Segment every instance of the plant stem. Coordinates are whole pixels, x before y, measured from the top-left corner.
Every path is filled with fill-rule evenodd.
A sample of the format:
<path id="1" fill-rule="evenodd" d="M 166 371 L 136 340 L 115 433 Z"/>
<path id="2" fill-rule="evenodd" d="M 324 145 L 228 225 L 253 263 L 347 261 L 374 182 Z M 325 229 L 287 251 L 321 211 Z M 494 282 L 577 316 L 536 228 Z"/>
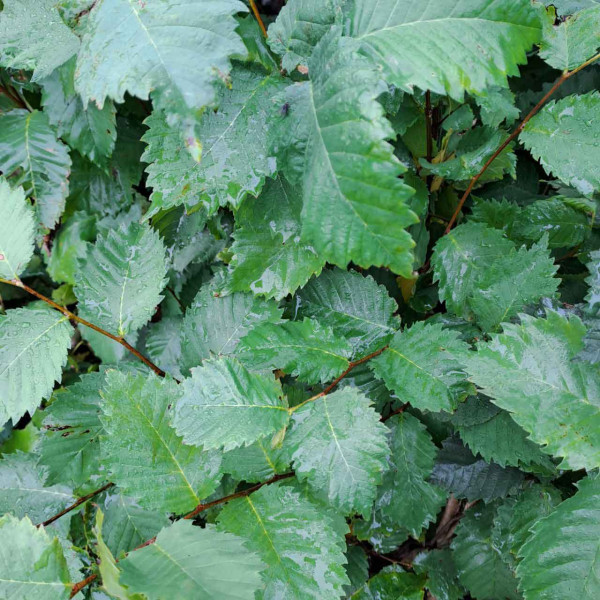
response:
<path id="1" fill-rule="evenodd" d="M 113 486 L 115 485 L 111 482 L 110 482 L 98 489 L 80 498 L 74 503 L 60 512 L 53 516 L 49 519 L 39 524 L 37 527 L 46 527 L 71 511 L 78 507 L 85 502 L 90 499 Z"/>
<path id="2" fill-rule="evenodd" d="M 466 190 L 460 200 L 445 230 L 444 235 L 449 233 L 456 221 L 465 202 L 476 184 L 491 164 L 512 141 L 519 135 L 526 125 L 539 111 L 556 91 L 561 86 L 569 79 L 583 69 L 600 59 L 600 53 L 599 53 L 572 71 L 565 71 L 558 79 L 550 89 L 527 115 L 510 135 L 498 148 L 487 161 L 481 169 L 471 180 Z"/>
<path id="3" fill-rule="evenodd" d="M 64 307 L 60 305 L 23 283 L 20 279 L 10 280 L 0 278 L 0 282 L 9 285 L 25 290 L 30 294 L 43 301 L 64 315 L 71 320 L 88 327 L 120 344 L 150 368 L 160 377 L 164 377 L 166 373 L 132 346 L 122 337 L 118 337 L 86 320 L 79 317 Z"/>
<path id="4" fill-rule="evenodd" d="M 250 5 L 253 13 L 265 38 L 268 38 L 267 31 L 257 8 L 255 0 L 249 0 Z"/>
<path id="5" fill-rule="evenodd" d="M 193 518 L 198 514 L 210 508 L 227 502 L 231 500 L 247 496 L 263 487 L 294 476 L 293 472 L 276 475 L 265 481 L 240 492 L 237 492 L 210 502 L 205 504 L 201 504 L 185 515 L 182 519 L 189 519 Z M 75 584 L 72 589 L 69 598 L 73 598 L 78 592 L 97 579 L 97 574 L 92 574 L 85 579 Z M 144 542 L 130 552 L 133 552 L 153 544 L 156 540 L 156 536 Z"/>
<path id="6" fill-rule="evenodd" d="M 306 404 L 326 395 L 337 386 L 339 382 L 343 379 L 356 367 L 379 355 L 389 347 L 386 345 L 380 349 L 358 360 L 349 363 L 348 368 L 321 392 L 311 397 L 290 409 L 291 414 Z"/>

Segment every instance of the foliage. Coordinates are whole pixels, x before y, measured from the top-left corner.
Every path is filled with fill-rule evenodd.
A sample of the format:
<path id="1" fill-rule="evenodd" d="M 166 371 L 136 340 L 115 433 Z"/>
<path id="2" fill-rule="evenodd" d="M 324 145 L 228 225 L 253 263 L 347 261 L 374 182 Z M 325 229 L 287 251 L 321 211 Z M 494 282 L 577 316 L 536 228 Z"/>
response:
<path id="1" fill-rule="evenodd" d="M 599 598 L 600 414 L 600 93 L 600 3 L 596 0 L 286 0 L 144 0 L 2 0 L 0 9 L 0 597 L 16 600 L 310 599 L 565 600 Z"/>

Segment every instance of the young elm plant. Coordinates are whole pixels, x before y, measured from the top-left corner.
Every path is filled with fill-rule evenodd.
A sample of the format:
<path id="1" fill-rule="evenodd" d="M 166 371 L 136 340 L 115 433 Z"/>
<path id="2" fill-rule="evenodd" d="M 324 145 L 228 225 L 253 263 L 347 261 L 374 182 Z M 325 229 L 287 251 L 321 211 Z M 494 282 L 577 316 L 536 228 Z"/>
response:
<path id="1" fill-rule="evenodd" d="M 556 600 L 599 599 L 600 505 L 600 172 L 600 6 L 596 1 L 470 0 L 289 0 L 285 3 L 226 0 L 3 0 L 0 7 L 0 597 L 18 600 L 178 600 L 401 599 Z"/>

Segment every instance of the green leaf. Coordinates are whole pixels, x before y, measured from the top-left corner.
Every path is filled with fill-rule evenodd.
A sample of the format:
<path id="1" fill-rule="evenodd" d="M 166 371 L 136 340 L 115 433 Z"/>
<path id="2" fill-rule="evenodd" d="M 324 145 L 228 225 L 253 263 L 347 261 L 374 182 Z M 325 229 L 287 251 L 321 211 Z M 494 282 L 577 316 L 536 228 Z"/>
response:
<path id="1" fill-rule="evenodd" d="M 474 454 L 479 454 L 488 462 L 493 461 L 503 467 L 507 466 L 514 466 L 529 471 L 538 471 L 540 466 L 544 469 L 552 471 L 553 466 L 547 455 L 543 454 L 539 447 L 528 439 L 527 434 L 522 428 L 517 425 L 507 412 L 500 409 L 482 396 L 473 396 L 459 406 L 452 418 L 452 422 L 463 440 Z"/>
<path id="2" fill-rule="evenodd" d="M 588 292 L 585 297 L 587 304 L 587 312 L 593 315 L 596 314 L 600 316 L 600 250 L 598 250 L 590 253 L 591 260 L 586 265 L 590 274 L 585 280 L 589 287 Z"/>
<path id="3" fill-rule="evenodd" d="M 58 136 L 64 138 L 71 148 L 75 149 L 95 163 L 102 166 L 113 151 L 117 134 L 116 129 L 116 111 L 112 101 L 107 101 L 101 110 L 95 104 L 84 105 L 80 97 L 76 93 L 74 87 L 75 59 L 72 59 L 56 70 L 52 74 L 40 81 L 43 90 L 42 99 L 42 105 L 50 123 L 56 127 Z"/>
<path id="4" fill-rule="evenodd" d="M 445 494 L 440 488 L 429 483 L 428 479 L 432 471 L 437 450 L 423 424 L 411 414 L 402 413 L 388 422 L 392 428 L 390 438 L 391 454 L 388 468 L 383 475 L 383 482 L 379 489 L 374 503 L 372 523 L 384 535 L 393 528 L 401 528 L 417 539 L 423 528 L 435 519 L 445 500 Z"/>
<path id="5" fill-rule="evenodd" d="M 268 28 L 268 43 L 273 52 L 281 56 L 281 65 L 283 69 L 290 73 L 299 66 L 307 68 L 308 62 L 315 46 L 319 41 L 341 17 L 340 0 L 291 0 L 283 6 L 276 19 Z"/>
<path id="6" fill-rule="evenodd" d="M 561 100 L 546 104 L 540 112 L 529 121 L 520 135 L 520 139 L 523 144 L 542 165 L 547 172 L 553 174 L 567 184 L 572 186 L 589 198 L 600 186 L 600 176 L 596 168 L 600 155 L 600 147 L 596 140 L 596 134 L 593 127 L 600 117 L 600 95 L 596 91 L 585 94 L 569 96 Z"/>
<path id="7" fill-rule="evenodd" d="M 102 582 L 102 588 L 108 592 L 113 597 L 119 600 L 134 600 L 134 596 L 131 596 L 123 586 L 119 583 L 120 573 L 113 555 L 103 539 L 102 532 L 104 517 L 102 512 L 99 508 L 96 513 L 95 526 L 93 529 L 96 539 L 96 551 L 99 561 L 98 568 Z"/>
<path id="8" fill-rule="evenodd" d="M 472 353 L 467 359 L 467 370 L 472 380 L 497 406 L 510 412 L 513 419 L 529 433 L 531 441 L 544 446 L 543 451 L 564 459 L 560 467 L 573 469 L 586 468 L 591 469 L 600 466 L 600 391 L 598 385 L 597 369 L 588 363 L 570 360 L 582 349 L 585 329 L 578 317 L 568 319 L 550 310 L 545 320 L 521 315 L 521 325 L 504 324 L 504 334 L 494 335 L 488 344 L 480 343 L 477 353 Z"/>
<path id="9" fill-rule="evenodd" d="M 496 509 L 494 505 L 483 506 L 478 504 L 467 512 L 460 522 L 456 530 L 456 536 L 452 543 L 453 556 L 457 567 L 460 581 L 474 597 L 480 600 L 496 600 L 500 598 L 511 600 L 519 600 L 520 596 L 517 591 L 517 580 L 512 570 L 506 562 L 506 557 L 492 542 L 492 532 Z"/>
<path id="10" fill-rule="evenodd" d="M 444 442 L 436 460 L 431 479 L 436 484 L 446 489 L 458 498 L 465 498 L 469 500 L 482 499 L 486 504 L 497 498 L 503 498 L 515 490 L 524 478 L 523 472 L 511 467 L 504 468 L 493 462 L 487 462 L 475 456 L 455 438 L 450 438 Z"/>
<path id="11" fill-rule="evenodd" d="M 140 4 L 131 0 L 103 0 L 92 9 L 85 28 L 77 61 L 75 87 L 86 106 L 91 99 L 102 109 L 107 96 L 118 102 L 124 102 L 125 92 L 146 100 L 150 95 L 156 107 L 175 115 L 183 115 L 213 103 L 215 96 L 215 83 L 220 73 L 227 74 L 230 67 L 229 57 L 236 54 L 245 55 L 244 44 L 235 32 L 236 22 L 232 15 L 247 10 L 238 0 L 207 0 L 199 4 L 181 4 L 171 0 L 161 0 Z"/>
<path id="12" fill-rule="evenodd" d="M 412 271 L 413 257 L 410 251 L 414 244 L 405 228 L 418 220 L 405 203 L 413 191 L 397 178 L 405 169 L 393 155 L 393 148 L 385 140 L 394 136 L 390 123 L 384 118 L 383 109 L 375 99 L 387 89 L 367 60 L 358 54 L 352 40 L 339 37 L 339 30 L 335 27 L 315 48 L 309 63 L 310 81 L 288 87 L 280 97 L 288 108 L 271 119 L 271 141 L 280 168 L 292 183 L 302 182 L 304 197 L 302 216 L 304 236 L 324 259 L 344 268 L 351 261 L 363 267 L 388 266 L 395 272 L 408 276 Z"/>
<path id="13" fill-rule="evenodd" d="M 410 402 L 412 406 L 423 410 L 452 412 L 457 406 L 472 390 L 472 385 L 467 382 L 462 357 L 468 349 L 467 344 L 461 340 L 457 332 L 442 328 L 441 324 L 429 325 L 419 321 L 410 328 L 395 334 L 388 348 L 370 363 L 375 375 L 383 380 L 388 388 L 394 392 L 405 402 Z"/>
<path id="14" fill-rule="evenodd" d="M 169 127 L 164 116 L 156 110 L 145 122 L 149 127 L 143 139 L 148 145 L 142 160 L 148 162 L 148 185 L 153 188 L 152 203 L 147 218 L 161 210 L 184 204 L 187 210 L 203 208 L 207 215 L 213 214 L 221 206 L 238 207 L 247 194 L 255 196 L 260 192 L 266 177 L 274 175 L 276 162 L 267 152 L 267 131 L 263 123 L 274 106 L 274 96 L 286 86 L 283 78 L 277 73 L 268 73 L 259 65 L 236 63 L 231 73 L 231 86 L 219 88 L 217 99 L 219 110 L 205 112 L 194 129 L 200 154 L 196 162 L 192 157 L 179 132 Z"/>
<path id="15" fill-rule="evenodd" d="M 470 304 L 478 322 L 484 330 L 492 330 L 515 315 L 526 305 L 534 302 L 545 296 L 554 296 L 561 280 L 554 277 L 558 270 L 547 248 L 547 237 L 544 237 L 538 244 L 534 244 L 530 249 L 523 247 L 515 251 L 509 252 L 488 268 L 479 281 L 478 286 L 473 292 Z"/>
<path id="16" fill-rule="evenodd" d="M 223 454 L 222 469 L 224 473 L 229 474 L 237 481 L 245 481 L 251 483 L 264 481 L 278 474 L 286 472 L 289 466 L 289 462 L 285 448 L 273 448 L 270 438 L 263 438 L 250 445 L 236 448 Z"/>
<path id="17" fill-rule="evenodd" d="M 68 190 L 68 178 L 71 162 L 67 148 L 58 138 L 56 133 L 50 125 L 47 115 L 39 111 L 13 110 L 8 113 L 0 115 L 0 170 L 6 175 L 17 174 L 11 177 L 11 182 L 24 185 L 27 193 L 35 199 L 37 218 L 45 227 L 51 228 L 55 225 L 63 211 Z"/>
<path id="18" fill-rule="evenodd" d="M 431 262 L 434 269 L 434 280 L 439 281 L 439 291 L 440 299 L 446 302 L 446 307 L 451 311 L 462 316 L 469 316 L 468 300 L 486 271 L 514 248 L 514 244 L 499 231 L 478 223 L 470 223 L 455 228 L 437 242 Z"/>
<path id="19" fill-rule="evenodd" d="M 439 281 L 440 297 L 451 311 L 467 319 L 475 319 L 484 330 L 491 330 L 518 313 L 525 305 L 535 302 L 543 296 L 553 296 L 560 282 L 554 276 L 558 268 L 550 258 L 545 237 L 530 249 L 523 247 L 519 249 L 498 230 L 489 228 L 479 223 L 469 223 L 460 226 L 439 240 L 435 247 L 432 263 L 434 267 L 434 278 Z"/>
<path id="20" fill-rule="evenodd" d="M 594 55 L 600 46 L 600 6 L 595 6 L 579 12 L 556 27 L 548 26 L 544 28 L 544 36 L 540 46 L 540 56 L 549 64 L 556 69 L 567 71 L 576 68 Z"/>
<path id="21" fill-rule="evenodd" d="M 426 587 L 437 600 L 461 600 L 464 596 L 464 590 L 458 581 L 457 576 L 457 571 L 452 552 L 447 549 L 435 550 L 427 552 L 423 552 L 416 556 L 413 562 L 413 568 L 417 574 L 426 573 L 427 577 Z"/>
<path id="22" fill-rule="evenodd" d="M 349 365 L 348 359 L 351 354 L 351 348 L 346 340 L 335 335 L 330 327 L 322 326 L 318 321 L 307 319 L 302 321 L 284 322 L 280 324 L 265 323 L 249 332 L 241 341 L 236 350 L 236 355 L 247 367 L 258 370 L 269 369 L 279 369 L 308 383 L 327 382 L 341 374 Z"/>
<path id="23" fill-rule="evenodd" d="M 318 278 L 313 279 L 296 294 L 295 313 L 296 317 L 310 317 L 331 326 L 335 334 L 347 339 L 353 349 L 352 358 L 360 358 L 384 346 L 399 327 L 400 318 L 393 316 L 397 308 L 396 302 L 391 298 L 383 285 L 378 285 L 371 276 L 365 277 L 355 271 L 344 271 L 340 269 L 325 270 Z"/>
<path id="24" fill-rule="evenodd" d="M 182 354 L 181 339 L 181 334 L 182 318 L 178 316 L 176 317 L 165 317 L 157 323 L 150 323 L 145 342 L 146 349 L 149 357 L 154 363 L 160 365 L 161 368 L 179 380 L 183 379 L 180 367 Z"/>
<path id="25" fill-rule="evenodd" d="M 347 549 L 346 556 L 347 560 L 346 571 L 350 580 L 350 585 L 344 587 L 344 591 L 347 597 L 364 585 L 368 577 L 369 565 L 368 558 L 364 549 L 356 545 L 349 545 Z"/>
<path id="26" fill-rule="evenodd" d="M 516 556 L 520 554 L 520 550 L 523 545 L 531 536 L 531 527 L 538 521 L 551 513 L 561 501 L 560 493 L 556 489 L 549 486 L 545 487 L 535 484 L 523 490 L 517 497 L 507 499 L 498 509 L 497 517 L 495 521 L 493 535 L 493 541 L 499 549 L 506 545 L 509 551 Z"/>
<path id="27" fill-rule="evenodd" d="M 0 514 L 12 513 L 19 518 L 27 517 L 37 524 L 43 522 L 61 511 L 74 502 L 73 494 L 69 488 L 63 485 L 45 485 L 53 482 L 47 481 L 46 470 L 42 467 L 37 465 L 37 455 L 33 453 L 24 453 L 19 451 L 13 454 L 7 454 L 0 462 Z"/>
<path id="28" fill-rule="evenodd" d="M 302 481 L 306 481 L 313 492 L 344 514 L 360 513 L 369 516 L 376 493 L 376 488 L 381 482 L 389 451 L 386 438 L 387 429 L 380 421 L 380 416 L 372 407 L 371 401 L 355 389 L 347 388 L 332 393 L 307 404 L 293 413 L 293 424 L 284 442 L 291 454 L 296 475 Z"/>
<path id="29" fill-rule="evenodd" d="M 262 300 L 250 294 L 238 293 L 223 297 L 215 296 L 209 288 L 203 288 L 196 297 L 191 307 L 186 312 L 182 326 L 182 354 L 183 368 L 188 369 L 197 366 L 205 359 L 213 355 L 226 355 L 234 352 L 240 339 L 255 327 L 264 322 L 279 322 L 282 312 L 275 302 Z"/>
<path id="30" fill-rule="evenodd" d="M 102 533 L 106 544 L 114 556 L 118 556 L 133 550 L 146 541 L 154 537 L 161 529 L 169 524 L 169 520 L 164 512 L 150 511 L 140 508 L 132 499 L 120 494 L 110 495 L 110 492 L 106 497 L 103 508 L 104 516 L 104 522 L 102 528 Z"/>
<path id="31" fill-rule="evenodd" d="M 343 586 L 349 583 L 343 565 L 346 559 L 344 555 L 345 543 L 343 535 L 338 535 L 338 530 L 346 525 L 339 523 L 335 526 L 329 515 L 288 486 L 275 484 L 263 488 L 248 496 L 232 501 L 225 506 L 218 518 L 220 528 L 240 536 L 251 551 L 256 552 L 267 566 L 262 575 L 265 588 L 262 597 L 266 599 L 311 597 L 317 600 L 327 600 L 340 597 L 343 592 Z"/>
<path id="32" fill-rule="evenodd" d="M 508 3 L 498 3 L 494 0 L 473 0 L 457 3 L 453 0 L 439 0 L 432 4 L 414 0 L 405 0 L 399 10 L 396 0 L 373 3 L 369 0 L 357 0 L 348 7 L 349 33 L 361 43 L 364 53 L 382 67 L 389 83 L 412 92 L 414 87 L 463 100 L 464 92 L 480 94 L 493 85 L 508 87 L 507 76 L 519 75 L 518 65 L 526 62 L 526 53 L 541 37 L 543 12 L 539 6 L 534 6 L 527 0 L 518 0 Z"/>
<path id="33" fill-rule="evenodd" d="M 216 529 L 214 525 L 208 525 L 204 528 L 195 527 L 191 522 L 181 520 L 161 530 L 154 543 L 131 554 L 118 564 L 122 571 L 121 581 L 129 590 L 144 594 L 148 600 L 160 600 L 167 597 L 176 600 L 188 600 L 192 598 L 221 598 L 228 600 L 253 600 L 262 587 L 260 573 L 265 567 L 255 552 L 250 553 L 240 537 Z"/>
<path id="34" fill-rule="evenodd" d="M 163 297 L 160 294 L 166 282 L 166 259 L 164 246 L 157 233 L 147 225 L 133 223 L 99 236 L 93 248 L 88 253 L 86 261 L 80 261 L 76 279 L 75 293 L 77 297 L 80 316 L 113 333 L 124 336 L 137 330 L 149 320 Z"/>
<path id="35" fill-rule="evenodd" d="M 302 201 L 301 190 L 289 184 L 282 177 L 272 181 L 268 181 L 258 199 L 247 197 L 236 214 L 236 228 L 233 233 L 234 242 L 230 249 L 233 255 L 225 287 L 226 291 L 251 291 L 255 294 L 279 300 L 305 284 L 313 274 L 320 272 L 324 263 L 312 247 L 300 239 Z"/>
<path id="36" fill-rule="evenodd" d="M 102 391 L 103 400 L 101 419 L 106 435 L 101 438 L 102 461 L 110 473 L 110 477 L 124 493 L 136 499 L 140 506 L 149 510 L 159 510 L 180 513 L 188 512 L 215 490 L 221 477 L 220 470 L 220 457 L 217 453 L 205 452 L 198 448 L 184 445 L 183 441 L 168 424 L 170 407 L 180 394 L 178 387 L 172 380 L 162 380 L 152 374 L 136 376 L 112 370 L 106 374 L 106 384 Z"/>
<path id="37" fill-rule="evenodd" d="M 521 581 L 520 587 L 526 600 L 575 597 L 594 598 L 600 594 L 600 580 L 597 567 L 597 559 L 600 548 L 599 521 L 600 480 L 598 477 L 589 476 L 578 483 L 578 493 L 561 503 L 553 513 L 537 522 L 533 527 L 533 534 L 521 549 L 520 554 L 523 559 L 518 568 L 517 572 Z"/>
<path id="38" fill-rule="evenodd" d="M 84 260 L 87 253 L 88 242 L 94 241 L 96 234 L 96 218 L 93 214 L 89 214 L 82 211 L 77 211 L 63 221 L 57 234 L 53 241 L 52 250 L 47 266 L 48 272 L 54 281 L 74 285 L 79 260 Z"/>
<path id="39" fill-rule="evenodd" d="M 519 117 L 520 111 L 515 105 L 515 97 L 513 93 L 510 89 L 499 87 L 494 87 L 487 90 L 485 94 L 476 96 L 475 100 L 480 109 L 480 116 L 483 124 L 493 128 L 497 127 L 503 122 L 510 126 Z"/>
<path id="40" fill-rule="evenodd" d="M 0 15 L 0 66 L 33 71 L 32 82 L 49 75 L 78 51 L 79 39 L 62 21 L 56 6 L 56 0 L 5 0 Z"/>
<path id="41" fill-rule="evenodd" d="M 422 600 L 424 596 L 423 588 L 426 582 L 425 576 L 419 576 L 412 573 L 407 573 L 399 566 L 394 565 L 386 567 L 376 575 L 372 577 L 366 582 L 364 586 L 352 594 L 351 600 L 393 600 L 397 599 L 408 600 Z"/>
<path id="42" fill-rule="evenodd" d="M 58 393 L 54 401 L 45 411 L 44 427 L 45 431 L 40 444 L 40 463 L 48 468 L 48 483 L 61 483 L 68 484 L 76 488 L 84 485 L 97 474 L 99 467 L 99 437 L 102 431 L 102 425 L 99 419 L 100 407 L 100 389 L 105 378 L 100 373 L 91 373 L 82 376 L 80 381 L 70 386 L 63 392 Z"/>
<path id="43" fill-rule="evenodd" d="M 66 560 L 57 537 L 51 540 L 43 528 L 37 529 L 28 518 L 20 520 L 10 515 L 4 515 L 0 520 L 0 596 L 8 599 L 33 598 L 37 600 L 68 600 L 71 586 Z"/>
<path id="44" fill-rule="evenodd" d="M 540 240 L 544 233 L 548 233 L 548 248 L 555 248 L 573 247 L 583 243 L 590 233 L 590 223 L 587 215 L 567 204 L 567 198 L 556 197 L 546 200 L 539 200 L 523 208 L 515 222 L 512 231 L 511 237 L 524 239 L 528 242 L 536 242 Z"/>
<path id="45" fill-rule="evenodd" d="M 27 307 L 9 310 L 0 317 L 0 422 L 5 423 L 9 418 L 16 422 L 28 411 L 33 413 L 43 398 L 49 398 L 56 381 L 60 381 L 62 374 L 61 370 L 67 359 L 67 355 L 73 330 L 67 318 L 60 313 L 43 305 L 34 304 Z"/>
<path id="46" fill-rule="evenodd" d="M 34 213 L 24 194 L 23 190 L 19 187 L 12 189 L 4 177 L 0 176 L 0 209 L 2 216 L 0 223 L 0 277 L 7 279 L 17 279 L 31 259 L 34 251 L 34 238 L 35 232 Z"/>
<path id="47" fill-rule="evenodd" d="M 185 443 L 210 449 L 222 448 L 226 451 L 242 445 L 247 445 L 269 435 L 273 434 L 287 425 L 289 418 L 288 410 L 281 400 L 282 395 L 280 383 L 271 375 L 264 375 L 250 372 L 234 358 L 222 358 L 205 361 L 202 366 L 192 369 L 190 378 L 183 382 L 183 393 L 176 403 L 173 419 L 173 424 L 178 434 L 182 436 Z"/>

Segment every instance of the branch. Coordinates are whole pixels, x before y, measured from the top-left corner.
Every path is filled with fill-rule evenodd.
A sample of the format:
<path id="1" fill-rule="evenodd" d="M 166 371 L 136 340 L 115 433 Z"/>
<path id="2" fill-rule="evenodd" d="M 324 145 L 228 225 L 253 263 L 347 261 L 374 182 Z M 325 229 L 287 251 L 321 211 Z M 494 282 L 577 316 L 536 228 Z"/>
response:
<path id="1" fill-rule="evenodd" d="M 166 373 L 127 342 L 124 338 L 116 336 L 86 320 L 81 318 L 64 307 L 60 305 L 26 285 L 19 279 L 9 280 L 0 278 L 0 282 L 9 285 L 25 290 L 30 294 L 43 301 L 58 311 L 71 320 L 86 326 L 103 335 L 120 344 L 150 368 L 160 377 L 164 377 Z"/>
<path id="2" fill-rule="evenodd" d="M 183 517 L 185 519 L 191 519 L 198 515 L 199 513 L 234 499 L 245 497 L 253 493 L 263 487 L 294 476 L 294 471 L 282 474 L 276 475 L 268 480 L 264 481 L 242 491 L 234 493 L 216 500 L 204 504 L 200 504 L 194 509 Z"/>
<path id="3" fill-rule="evenodd" d="M 352 370 L 358 366 L 379 355 L 389 347 L 386 345 L 378 350 L 358 360 L 349 363 L 348 368 L 330 384 L 321 392 L 290 409 L 290 414 L 294 412 L 306 404 L 326 395 L 337 386 L 339 382 L 347 376 Z"/>
<path id="4" fill-rule="evenodd" d="M 572 71 L 566 71 L 561 75 L 551 88 L 527 115 L 510 135 L 498 148 L 487 161 L 478 173 L 473 177 L 458 204 L 445 230 L 444 235 L 448 234 L 454 225 L 463 206 L 476 184 L 491 164 L 512 141 L 519 135 L 531 118 L 536 115 L 554 93 L 560 87 L 569 79 L 583 69 L 600 59 L 600 53 L 599 53 Z"/>
<path id="5" fill-rule="evenodd" d="M 270 479 L 244 490 L 218 499 L 205 504 L 200 504 L 190 512 L 185 515 L 182 519 L 189 519 L 193 518 L 202 512 L 210 508 L 227 502 L 231 500 L 247 496 L 263 487 L 294 476 L 293 472 L 277 475 Z M 78 583 L 74 584 L 69 597 L 72 598 L 80 591 L 99 577 L 97 574 L 93 574 Z M 132 552 L 153 544 L 156 540 L 156 536 L 137 546 Z"/>
<path id="6" fill-rule="evenodd" d="M 54 522 L 71 511 L 78 507 L 85 502 L 90 499 L 113 486 L 115 485 L 111 482 L 110 482 L 98 489 L 80 498 L 74 503 L 60 512 L 53 516 L 47 520 L 37 525 L 37 527 L 46 527 Z"/>
<path id="7" fill-rule="evenodd" d="M 267 31 L 257 8 L 255 0 L 249 0 L 250 5 L 253 13 L 265 38 L 268 38 Z"/>

